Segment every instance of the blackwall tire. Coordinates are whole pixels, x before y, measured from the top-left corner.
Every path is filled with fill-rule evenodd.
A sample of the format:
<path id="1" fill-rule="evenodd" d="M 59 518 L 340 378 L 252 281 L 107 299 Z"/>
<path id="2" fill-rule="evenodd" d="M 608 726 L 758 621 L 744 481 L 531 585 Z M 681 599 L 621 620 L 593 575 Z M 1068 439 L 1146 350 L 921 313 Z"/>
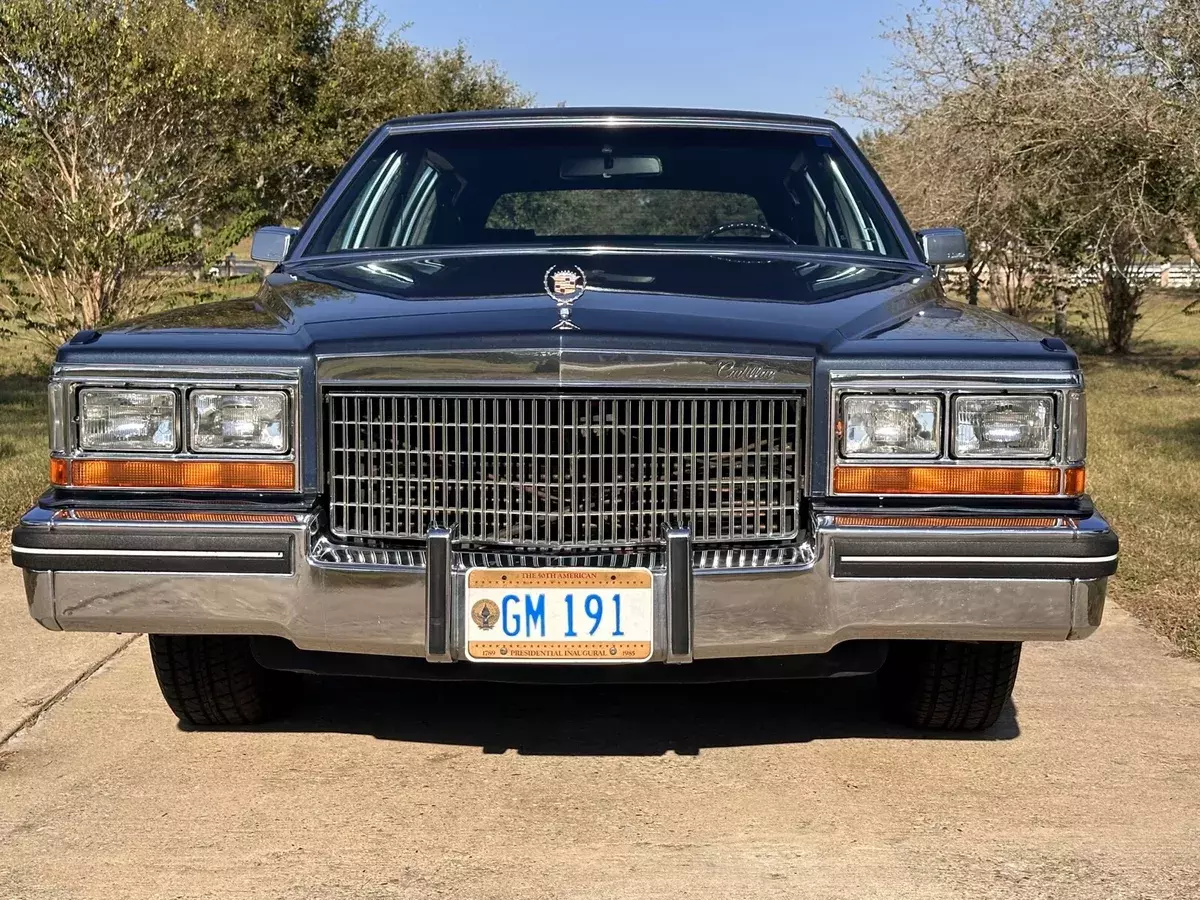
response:
<path id="1" fill-rule="evenodd" d="M 994 725 L 1011 696 L 1019 667 L 1021 643 L 1012 642 L 896 641 L 891 645 L 887 661 L 878 676 L 886 710 L 892 718 L 918 729 L 945 731 L 980 731 Z"/>
<path id="2" fill-rule="evenodd" d="M 235 636 L 149 635 L 149 643 L 153 666 L 164 699 L 181 722 L 200 727 L 233 727 L 257 724 L 268 720 L 282 711 L 295 680 L 293 676 L 264 668 L 253 658 L 249 637 Z"/>

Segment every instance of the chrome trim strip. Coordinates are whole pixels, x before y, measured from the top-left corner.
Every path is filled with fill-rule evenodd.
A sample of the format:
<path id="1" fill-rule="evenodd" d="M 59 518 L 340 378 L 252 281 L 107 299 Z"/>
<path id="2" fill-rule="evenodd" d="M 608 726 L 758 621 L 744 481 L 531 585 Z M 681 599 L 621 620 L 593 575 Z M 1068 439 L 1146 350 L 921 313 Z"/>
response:
<path id="1" fill-rule="evenodd" d="M 969 381 L 971 391 L 991 385 L 999 389 L 1010 388 L 1016 383 L 1024 386 L 1027 381 L 1050 390 L 1066 386 L 1081 387 L 1083 383 L 1082 372 L 1074 370 L 1046 369 L 1048 370 L 1007 371 L 969 370 L 951 372 L 935 370 L 892 372 L 830 372 L 830 378 L 835 386 L 842 389 L 860 384 L 868 389 L 878 389 L 882 385 L 895 384 L 905 390 L 921 389 L 938 390 L 957 387 Z"/>
<path id="2" fill-rule="evenodd" d="M 843 562 L 913 563 L 991 563 L 995 564 L 1014 563 L 1070 563 L 1081 564 L 1111 562 L 1117 559 L 1119 554 L 1112 554 L 1107 556 L 1097 557 L 1001 556 L 843 556 L 838 559 Z"/>
<path id="3" fill-rule="evenodd" d="M 73 556 L 178 557 L 250 559 L 282 559 L 284 554 L 278 551 L 201 551 L 138 549 L 79 549 L 35 548 L 13 545 L 11 549 L 15 553 L 24 553 L 36 555 Z"/>
<path id="4" fill-rule="evenodd" d="M 597 243 L 564 243 L 550 245 L 500 244 L 462 245 L 435 249 L 427 246 L 383 248 L 343 251 L 308 256 L 293 261 L 298 268 L 310 262 L 328 263 L 385 261 L 401 263 L 428 260 L 432 255 L 438 259 L 484 257 L 527 256 L 599 256 L 692 255 L 725 257 L 743 259 L 785 260 L 797 263 L 822 262 L 844 266 L 860 263 L 867 266 L 897 270 L 927 280 L 931 277 L 927 266 L 904 257 L 886 256 L 845 248 L 810 247 L 790 249 L 785 245 L 775 245 L 769 248 L 708 245 L 673 245 L 669 244 L 637 246 Z M 603 291 L 611 293 L 643 293 L 632 289 L 606 287 Z"/>
<path id="5" fill-rule="evenodd" d="M 496 350 L 422 351 L 390 353 L 322 354 L 316 358 L 317 382 L 322 386 L 335 382 L 339 386 L 385 382 L 396 384 L 493 386 L 513 384 L 570 387 L 626 386 L 694 386 L 732 388 L 810 388 L 814 363 L 808 358 L 730 354 L 686 354 L 662 351 L 621 352 L 558 347 Z"/>
<path id="6" fill-rule="evenodd" d="M 191 385 L 195 384 L 197 375 L 204 376 L 204 380 L 216 379 L 237 384 L 242 384 L 264 379 L 298 381 L 300 374 L 300 367 L 270 367 L 246 369 L 235 369 L 228 366 L 198 366 L 183 368 L 161 365 L 136 364 L 132 365 L 92 363 L 81 364 L 69 363 L 55 363 L 51 371 L 51 380 L 57 380 L 64 377 L 88 379 L 94 377 L 107 379 L 118 378 L 122 381 L 136 382 L 145 379 L 160 381 L 184 381 Z M 238 377 L 244 373 L 248 378 Z"/>
<path id="7" fill-rule="evenodd" d="M 764 121 L 752 115 L 723 114 L 711 116 L 655 115 L 632 113 L 615 114 L 595 113 L 566 116 L 549 116 L 532 113 L 525 116 L 417 122 L 403 122 L 385 125 L 384 131 L 387 136 L 407 133 L 440 132 L 474 130 L 500 130 L 508 128 L 601 126 L 615 128 L 652 125 L 658 127 L 699 127 L 798 132 L 816 134 L 828 134 L 837 127 L 815 121 Z"/>

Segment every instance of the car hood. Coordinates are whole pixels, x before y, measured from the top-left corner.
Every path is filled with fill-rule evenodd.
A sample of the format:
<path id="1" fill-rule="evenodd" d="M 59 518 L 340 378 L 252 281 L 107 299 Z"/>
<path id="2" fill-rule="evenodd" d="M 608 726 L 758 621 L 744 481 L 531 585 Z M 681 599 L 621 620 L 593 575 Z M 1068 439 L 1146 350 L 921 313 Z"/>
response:
<path id="1" fill-rule="evenodd" d="M 257 297 L 173 311 L 131 322 L 115 330 L 130 336 L 147 332 L 201 332 L 226 346 L 267 343 L 270 334 L 316 354 L 329 353 L 520 347 L 678 349 L 808 355 L 827 351 L 848 341 L 921 341 L 964 338 L 1007 342 L 1030 338 L 1016 322 L 976 308 L 946 303 L 928 269 L 905 261 L 790 253 L 749 257 L 720 252 L 529 251 L 525 252 L 354 255 L 290 263 L 271 275 Z M 574 330 L 553 330 L 560 316 L 545 284 L 551 271 L 571 266 L 583 271 L 587 286 L 570 307 Z"/>

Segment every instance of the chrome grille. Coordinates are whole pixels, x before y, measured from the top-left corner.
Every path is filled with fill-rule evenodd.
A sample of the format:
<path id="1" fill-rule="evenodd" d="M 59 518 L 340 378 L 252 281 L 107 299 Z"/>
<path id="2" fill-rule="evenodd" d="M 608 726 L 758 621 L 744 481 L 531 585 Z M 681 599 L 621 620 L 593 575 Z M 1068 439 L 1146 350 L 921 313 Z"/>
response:
<path id="1" fill-rule="evenodd" d="M 427 394 L 328 390 L 324 398 L 326 479 L 332 532 L 340 537 L 422 540 L 431 524 L 455 528 L 461 541 L 484 547 L 579 549 L 657 545 L 667 524 L 689 525 L 695 542 L 782 540 L 799 534 L 803 400 L 795 395 L 535 395 Z"/>

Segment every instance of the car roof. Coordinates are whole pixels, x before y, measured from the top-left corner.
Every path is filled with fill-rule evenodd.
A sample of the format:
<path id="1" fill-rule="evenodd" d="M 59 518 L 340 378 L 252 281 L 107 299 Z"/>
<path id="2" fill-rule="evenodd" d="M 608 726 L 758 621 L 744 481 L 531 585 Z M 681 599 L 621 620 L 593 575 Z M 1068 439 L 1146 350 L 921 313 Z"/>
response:
<path id="1" fill-rule="evenodd" d="M 648 121 L 674 119 L 732 121 L 760 124 L 799 125 L 838 129 L 838 124 L 829 119 L 778 113 L 733 110 L 656 107 L 615 107 L 544 107 L 496 109 L 424 114 L 395 118 L 386 123 L 387 126 L 445 123 L 449 125 L 480 121 L 502 121 L 509 119 L 603 118 L 610 117 L 641 119 Z"/>

